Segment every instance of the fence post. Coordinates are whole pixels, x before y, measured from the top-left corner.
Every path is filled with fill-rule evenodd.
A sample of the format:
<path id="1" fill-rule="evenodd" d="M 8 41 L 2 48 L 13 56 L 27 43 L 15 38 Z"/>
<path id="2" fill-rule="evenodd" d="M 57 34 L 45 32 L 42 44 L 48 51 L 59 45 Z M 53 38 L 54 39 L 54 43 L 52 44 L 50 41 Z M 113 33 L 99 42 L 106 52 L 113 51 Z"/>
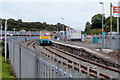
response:
<path id="1" fill-rule="evenodd" d="M 50 64 L 50 78 L 52 78 L 52 64 Z M 51 54 L 50 56 L 50 58 L 49 62 L 52 62 L 51 58 Z"/>
<path id="2" fill-rule="evenodd" d="M 81 65 L 79 63 L 78 69 L 79 67 L 79 71 L 80 79 L 82 75 L 81 70 Z"/>
<path id="3" fill-rule="evenodd" d="M 40 73 L 42 79 L 43 77 L 43 60 L 41 58 L 41 66 L 40 64 L 41 70 L 40 68 L 41 71 L 41 75 Z"/>
<path id="4" fill-rule="evenodd" d="M 40 71 L 39 69 L 40 73 L 39 75 L 40 77 L 38 78 L 42 78 L 42 65 L 41 67 L 42 63 L 42 59 L 40 57 L 40 62 L 39 67 Z"/>
<path id="5" fill-rule="evenodd" d="M 90 78 L 89 71 L 89 65 L 88 63 L 87 72 L 88 78 Z"/>
<path id="6" fill-rule="evenodd" d="M 20 75 L 19 76 L 21 79 L 21 45 L 19 45 L 19 61 L 20 65 L 19 68 L 20 74 L 19 72 Z"/>
<path id="7" fill-rule="evenodd" d="M 13 54 L 12 52 L 13 56 L 13 63 L 12 61 L 13 65 L 13 69 L 14 67 L 14 61 L 15 55 L 14 57 L 15 51 L 15 43 L 13 43 Z"/>
<path id="8" fill-rule="evenodd" d="M 8 38 L 8 42 L 9 50 L 9 58 L 10 60 L 11 49 L 10 45 L 11 46 L 10 38 L 9 40 Z"/>
<path id="9" fill-rule="evenodd" d="M 74 63 L 72 61 L 72 78 L 74 74 Z"/>

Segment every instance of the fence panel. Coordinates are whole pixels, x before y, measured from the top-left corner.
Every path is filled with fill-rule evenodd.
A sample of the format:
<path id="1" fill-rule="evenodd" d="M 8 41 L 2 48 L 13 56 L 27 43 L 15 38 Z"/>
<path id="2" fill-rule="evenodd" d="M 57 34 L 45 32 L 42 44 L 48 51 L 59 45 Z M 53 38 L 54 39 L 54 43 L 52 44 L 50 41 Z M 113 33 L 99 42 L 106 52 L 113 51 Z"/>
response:
<path id="1" fill-rule="evenodd" d="M 20 46 L 21 45 L 14 43 L 14 54 L 13 52 L 14 56 L 14 62 L 13 60 L 14 66 L 14 70 L 15 72 L 17 77 L 19 78 L 20 76 L 20 72 L 19 74 L 20 70 Z"/>
<path id="2" fill-rule="evenodd" d="M 14 65 L 14 61 L 13 63 L 14 59 L 14 53 L 13 55 L 14 51 L 14 45 L 13 41 L 10 40 L 9 42 L 10 48 L 9 53 L 10 57 L 9 55 L 10 59 L 10 60 L 12 67 Z"/>
<path id="3" fill-rule="evenodd" d="M 10 49 L 9 47 L 10 57 L 10 61 L 16 74 L 17 78 L 84 78 L 88 77 L 89 79 L 90 75 L 89 73 L 88 75 L 90 68 L 89 70 L 89 66 L 87 66 L 87 72 L 85 75 L 82 72 L 80 68 L 83 64 L 79 62 L 75 64 L 73 61 L 70 61 L 61 57 L 58 55 L 52 53 L 41 48 L 38 50 L 40 51 L 34 50 L 24 45 L 22 45 L 22 43 L 17 42 L 11 39 L 10 41 L 9 39 L 9 45 Z M 75 69 L 75 67 L 78 67 L 79 70 Z M 98 72 L 97 74 L 99 75 Z M 85 62 L 84 64 L 85 66 Z M 87 65 L 87 62 L 86 64 Z"/>
<path id="4" fill-rule="evenodd" d="M 9 40 L 9 45 L 10 49 L 9 47 L 10 53 L 10 59 L 13 67 L 16 74 L 17 78 L 62 78 L 67 77 L 63 75 L 64 71 L 63 68 L 62 70 L 63 65 L 60 65 L 59 61 L 55 61 L 55 59 L 51 59 L 52 55 L 49 53 L 42 50 L 41 49 L 38 53 L 40 54 L 37 54 L 37 52 L 33 51 L 29 48 L 20 44 L 13 40 Z M 47 55 L 47 56 L 45 55 L 44 54 L 48 54 Z M 58 59 L 58 58 L 59 57 L 55 58 Z M 42 53 L 43 53 L 44 53 L 43 55 Z M 68 72 L 67 74 L 69 74 Z M 49 55 L 49 58 L 48 56 Z"/>
<path id="5" fill-rule="evenodd" d="M 26 68 L 27 72 L 27 78 L 36 78 L 36 71 L 37 73 L 36 69 L 37 67 L 36 66 L 37 60 L 36 62 L 36 57 L 34 53 L 35 52 L 33 52 L 29 50 L 28 49 L 26 55 L 27 59 L 26 57 L 26 61 L 27 65 L 26 63 L 27 70 Z"/>
<path id="6" fill-rule="evenodd" d="M 105 41 L 106 48 L 114 49 L 115 50 L 120 50 L 120 43 L 119 45 L 120 41 L 120 34 L 106 34 Z"/>
<path id="7" fill-rule="evenodd" d="M 24 47 L 21 47 L 21 78 L 26 78 L 27 76 L 27 70 L 26 72 L 27 68 L 27 53 L 26 55 L 27 51 Z"/>

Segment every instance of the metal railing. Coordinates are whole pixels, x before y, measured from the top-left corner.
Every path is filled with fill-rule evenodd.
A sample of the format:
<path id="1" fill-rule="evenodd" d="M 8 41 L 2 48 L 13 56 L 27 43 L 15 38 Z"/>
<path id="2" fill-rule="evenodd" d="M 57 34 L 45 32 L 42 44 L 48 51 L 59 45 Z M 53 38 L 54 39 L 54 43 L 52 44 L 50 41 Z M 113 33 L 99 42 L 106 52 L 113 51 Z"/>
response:
<path id="1" fill-rule="evenodd" d="M 116 50 L 120 50 L 120 34 L 106 34 L 105 41 L 105 48 L 115 49 Z"/>

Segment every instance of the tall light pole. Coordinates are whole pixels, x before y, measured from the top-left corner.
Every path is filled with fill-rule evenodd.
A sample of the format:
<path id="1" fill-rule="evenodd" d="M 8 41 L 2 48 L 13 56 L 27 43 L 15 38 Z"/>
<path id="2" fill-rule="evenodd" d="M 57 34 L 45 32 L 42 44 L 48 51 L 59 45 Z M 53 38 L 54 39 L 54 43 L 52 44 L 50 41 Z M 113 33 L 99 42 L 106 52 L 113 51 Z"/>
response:
<path id="1" fill-rule="evenodd" d="M 2 40 L 2 30 L 3 26 L 1 26 L 1 42 Z"/>
<path id="2" fill-rule="evenodd" d="M 119 35 L 119 17 L 117 17 L 117 32 Z"/>
<path id="3" fill-rule="evenodd" d="M 5 20 L 5 62 L 7 62 L 7 20 Z"/>
<path id="4" fill-rule="evenodd" d="M 105 28 L 104 23 L 104 3 L 103 2 L 99 2 L 101 5 L 102 3 L 102 48 L 105 48 L 105 43 L 104 39 L 105 35 L 105 32 L 103 32 L 104 30 L 104 26 Z"/>
<path id="5" fill-rule="evenodd" d="M 63 40 L 64 38 L 64 33 L 65 35 L 64 30 L 64 18 L 60 18 L 63 20 Z"/>
<path id="6" fill-rule="evenodd" d="M 120 11 L 119 11 L 117 19 L 117 32 L 119 35 L 119 23 Z M 118 7 L 120 8 L 120 0 L 118 3 Z"/>
<path id="7" fill-rule="evenodd" d="M 13 29 L 14 31 L 14 36 L 15 34 L 15 28 Z"/>
<path id="8" fill-rule="evenodd" d="M 58 32 L 58 23 L 57 25 L 57 34 Z"/>

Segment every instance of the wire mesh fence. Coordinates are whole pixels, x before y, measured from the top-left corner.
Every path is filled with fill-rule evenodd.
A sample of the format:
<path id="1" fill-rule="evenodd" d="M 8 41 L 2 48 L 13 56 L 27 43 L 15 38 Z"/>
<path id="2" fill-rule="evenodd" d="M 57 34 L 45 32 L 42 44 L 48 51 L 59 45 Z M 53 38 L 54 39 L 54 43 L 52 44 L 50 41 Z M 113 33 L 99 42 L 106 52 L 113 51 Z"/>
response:
<path id="1" fill-rule="evenodd" d="M 105 42 L 105 48 L 115 49 L 116 50 L 120 50 L 120 34 L 110 34 L 106 33 Z"/>
<path id="2" fill-rule="evenodd" d="M 116 50 L 120 50 L 120 34 L 114 33 L 115 34 L 111 33 L 113 34 L 107 33 L 106 34 L 104 40 L 104 42 L 105 48 L 110 49 Z M 90 42 L 91 43 L 95 43 L 93 41 L 94 39 L 93 38 L 97 36 L 98 37 L 98 41 L 99 45 L 101 44 L 102 46 L 102 36 L 100 35 L 82 35 L 82 41 Z M 102 47 L 101 46 L 101 48 L 102 48 Z"/>

